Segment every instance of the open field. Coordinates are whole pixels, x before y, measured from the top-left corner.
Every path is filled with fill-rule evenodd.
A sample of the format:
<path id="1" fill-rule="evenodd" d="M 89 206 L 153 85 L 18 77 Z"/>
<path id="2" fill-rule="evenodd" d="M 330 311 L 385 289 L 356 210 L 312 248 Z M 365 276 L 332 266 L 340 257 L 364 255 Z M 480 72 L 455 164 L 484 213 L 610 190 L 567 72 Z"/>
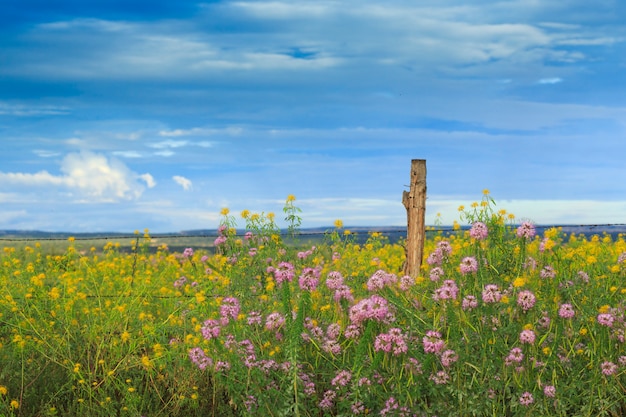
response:
<path id="1" fill-rule="evenodd" d="M 626 285 L 626 243 L 622 234 L 567 234 L 557 227 L 540 232 L 530 222 L 518 226 L 507 212 L 494 210 L 493 201 L 486 194 L 482 201 L 459 213 L 467 230 L 429 232 L 420 276 L 403 276 L 404 249 L 401 242 L 393 244 L 381 233 L 369 233 L 363 242 L 340 223 L 315 242 L 297 238 L 298 210 L 290 199 L 283 210 L 293 226 L 285 237 L 271 219 L 248 213 L 241 216 L 248 233 L 237 232 L 235 218 L 224 210 L 222 225 L 205 247 L 185 239 L 178 242 L 185 250 L 174 250 L 147 234 L 125 239 L 130 251 L 110 240 L 83 241 L 64 236 L 62 253 L 37 241 L 21 242 L 19 247 L 4 246 L 0 255 L 0 415 L 181 416 L 278 415 L 303 416 L 375 415 L 396 416 L 618 416 L 626 414 Z"/>

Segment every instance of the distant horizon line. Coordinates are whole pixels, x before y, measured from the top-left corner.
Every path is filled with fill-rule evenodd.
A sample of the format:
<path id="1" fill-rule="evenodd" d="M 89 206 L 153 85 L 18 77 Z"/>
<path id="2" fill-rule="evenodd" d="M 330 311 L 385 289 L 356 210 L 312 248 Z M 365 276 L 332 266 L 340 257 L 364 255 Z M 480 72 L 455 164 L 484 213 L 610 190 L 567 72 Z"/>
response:
<path id="1" fill-rule="evenodd" d="M 75 236 L 99 236 L 126 237 L 130 238 L 143 235 L 144 231 L 123 232 L 117 231 L 85 232 L 52 231 L 33 229 L 0 229 L 0 240 L 9 240 L 1 236 L 14 235 L 19 235 L 27 237 L 30 235 L 57 235 L 70 237 Z M 406 232 L 406 226 L 344 226 L 339 229 L 332 225 L 330 226 L 323 226 L 305 227 L 299 228 L 300 234 L 320 234 L 333 231 L 341 230 L 368 232 L 397 233 Z M 557 228 L 578 229 L 584 228 L 591 229 L 605 228 L 610 229 L 622 227 L 626 232 L 626 223 L 599 223 L 597 224 L 534 224 L 537 229 Z M 201 236 L 217 236 L 217 228 L 214 229 L 200 228 L 198 229 L 190 229 L 173 232 L 152 232 L 148 229 L 148 235 L 156 237 L 171 236 L 193 236 L 193 234 L 197 234 Z M 455 225 L 426 225 L 427 232 L 438 231 L 449 231 L 454 230 Z M 234 228 L 238 232 L 245 232 L 250 230 L 245 228 Z M 288 228 L 280 228 L 281 234 L 288 234 Z M 469 229 L 471 225 L 462 225 L 459 227 L 463 230 Z M 511 224 L 514 227 L 520 224 Z"/>

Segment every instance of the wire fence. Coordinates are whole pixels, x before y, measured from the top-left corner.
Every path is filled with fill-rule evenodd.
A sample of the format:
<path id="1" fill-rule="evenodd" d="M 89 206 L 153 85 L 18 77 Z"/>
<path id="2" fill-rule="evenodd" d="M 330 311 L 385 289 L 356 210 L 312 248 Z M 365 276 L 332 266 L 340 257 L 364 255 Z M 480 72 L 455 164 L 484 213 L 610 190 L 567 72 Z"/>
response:
<path id="1" fill-rule="evenodd" d="M 33 232 L 34 236 L 29 235 L 29 232 L 18 231 L 14 232 L 4 232 L 4 237 L 0 236 L 0 242 L 25 242 L 66 241 L 70 239 L 74 241 L 127 240 L 145 239 L 145 235 L 135 233 L 131 234 L 115 233 L 107 234 L 89 233 Z M 626 233 L 626 223 L 604 223 L 602 224 L 563 224 L 535 225 L 536 230 L 540 233 L 550 228 L 560 228 L 566 233 L 580 233 L 584 234 L 591 233 Z M 407 229 L 399 226 L 382 228 L 372 227 L 347 227 L 338 230 L 342 232 L 347 231 L 354 235 L 368 235 L 375 232 L 386 237 L 406 235 Z M 220 235 L 216 233 L 192 232 L 179 232 L 181 233 L 150 234 L 148 238 L 156 240 L 179 239 L 216 239 Z M 451 226 L 426 226 L 425 234 L 450 233 L 455 233 L 467 231 L 470 226 L 462 226 L 458 229 Z M 319 229 L 311 230 L 304 229 L 295 233 L 296 237 L 324 237 L 338 229 L 330 228 L 323 230 Z M 291 237 L 295 235 L 282 229 L 278 234 L 282 237 Z M 248 231 L 245 230 L 237 230 L 237 235 L 242 236 Z M 22 237 L 16 235 L 27 235 Z"/>
<path id="2" fill-rule="evenodd" d="M 135 233 L 131 234 L 115 233 L 108 234 L 90 233 L 80 233 L 34 232 L 34 236 L 28 236 L 29 232 L 4 232 L 5 236 L 0 238 L 0 242 L 58 242 L 71 240 L 76 241 L 105 241 L 145 239 L 145 235 Z M 566 233 L 596 234 L 601 233 L 626 233 L 626 223 L 605 223 L 601 224 L 563 224 L 535 225 L 536 230 L 540 233 L 550 228 L 560 228 Z M 339 230 L 340 234 L 347 231 L 356 236 L 363 235 L 368 236 L 373 233 L 388 237 L 406 236 L 407 229 L 399 226 L 382 228 L 370 227 L 347 227 Z M 153 240 L 184 239 L 202 239 L 213 240 L 220 236 L 216 233 L 190 232 L 179 232 L 181 233 L 150 234 L 149 238 Z M 469 229 L 469 225 L 458 228 L 451 226 L 426 226 L 425 234 L 450 233 L 461 233 Z M 300 238 L 315 237 L 324 237 L 337 230 L 333 228 L 323 230 L 319 229 L 311 230 L 306 229 L 296 232 L 295 236 Z M 282 237 L 291 237 L 295 235 L 282 229 L 278 234 Z M 237 230 L 237 235 L 242 236 L 248 231 L 245 230 Z M 22 237 L 16 235 L 27 235 Z"/>

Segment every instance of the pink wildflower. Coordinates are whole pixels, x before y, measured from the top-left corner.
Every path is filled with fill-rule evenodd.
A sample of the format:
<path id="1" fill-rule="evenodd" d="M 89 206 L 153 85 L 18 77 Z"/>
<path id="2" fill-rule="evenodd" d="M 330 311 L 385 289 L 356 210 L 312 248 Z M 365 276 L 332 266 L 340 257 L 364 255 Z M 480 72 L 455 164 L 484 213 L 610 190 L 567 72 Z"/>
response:
<path id="1" fill-rule="evenodd" d="M 475 296 L 471 295 L 468 295 L 463 298 L 462 302 L 462 306 L 463 310 L 473 309 L 474 308 L 478 307 L 478 302 Z"/>
<path id="2" fill-rule="evenodd" d="M 367 283 L 367 287 L 368 291 L 374 291 L 379 290 L 389 285 L 397 283 L 397 275 L 388 273 L 382 270 L 377 270 L 369 279 Z"/>
<path id="3" fill-rule="evenodd" d="M 532 239 L 535 235 L 536 234 L 535 227 L 532 223 L 525 221 L 517 228 L 516 233 L 517 237 L 527 239 L 527 240 Z"/>
<path id="4" fill-rule="evenodd" d="M 609 361 L 606 361 L 601 364 L 601 370 L 603 375 L 608 376 L 614 375 L 617 371 L 618 370 L 618 366 L 614 363 Z"/>
<path id="5" fill-rule="evenodd" d="M 327 288 L 334 290 L 339 289 L 343 284 L 344 279 L 341 273 L 337 271 L 332 271 L 327 274 L 326 284 Z"/>
<path id="6" fill-rule="evenodd" d="M 559 317 L 569 319 L 574 317 L 575 316 L 575 312 L 573 306 L 570 304 L 566 303 L 560 305 L 558 313 Z"/>
<path id="7" fill-rule="evenodd" d="M 529 392 L 525 392 L 520 396 L 519 400 L 520 404 L 524 406 L 528 406 L 532 404 L 534 401 L 533 395 Z"/>
<path id="8" fill-rule="evenodd" d="M 446 384 L 449 380 L 450 377 L 446 371 L 441 370 L 431 375 L 429 378 L 431 380 L 437 385 L 441 385 Z"/>
<path id="9" fill-rule="evenodd" d="M 445 342 L 441 338 L 441 333 L 432 330 L 427 332 L 422 341 L 423 343 L 425 353 L 438 353 L 443 350 L 445 346 Z"/>
<path id="10" fill-rule="evenodd" d="M 459 290 L 454 280 L 445 280 L 440 288 L 437 288 L 432 298 L 436 301 L 443 300 L 452 299 L 456 299 L 458 294 Z"/>
<path id="11" fill-rule="evenodd" d="M 266 329 L 271 331 L 280 329 L 285 322 L 285 318 L 281 313 L 275 312 L 269 314 L 266 319 L 265 327 Z"/>
<path id="12" fill-rule="evenodd" d="M 554 398 L 556 394 L 556 388 L 552 385 L 547 385 L 543 387 L 543 392 L 546 397 Z"/>
<path id="13" fill-rule="evenodd" d="M 548 278 L 555 278 L 556 276 L 556 272 L 552 266 L 546 265 L 540 272 L 540 277 L 545 279 Z"/>
<path id="14" fill-rule="evenodd" d="M 535 341 L 536 336 L 533 330 L 527 329 L 521 332 L 519 336 L 520 342 L 524 344 L 533 344 Z"/>
<path id="15" fill-rule="evenodd" d="M 352 378 L 352 374 L 350 371 L 346 370 L 340 370 L 332 380 L 331 383 L 332 386 L 336 386 L 343 387 L 347 386 L 350 382 Z"/>
<path id="16" fill-rule="evenodd" d="M 320 273 L 319 269 L 313 268 L 307 267 L 309 268 L 305 268 L 299 278 L 298 282 L 301 289 L 307 291 L 314 291 L 317 287 L 319 283 L 319 277 Z"/>
<path id="17" fill-rule="evenodd" d="M 466 275 L 466 274 L 476 272 L 478 269 L 478 263 L 475 257 L 466 257 L 462 259 L 460 266 L 460 270 L 461 274 Z"/>
<path id="18" fill-rule="evenodd" d="M 218 321 L 211 319 L 207 319 L 203 324 L 201 328 L 201 332 L 203 336 L 206 340 L 210 340 L 219 336 L 220 332 L 220 324 Z"/>
<path id="19" fill-rule="evenodd" d="M 602 314 L 598 314 L 597 319 L 598 324 L 608 327 L 612 327 L 615 320 L 615 318 L 612 314 L 608 313 L 600 313 Z"/>
<path id="20" fill-rule="evenodd" d="M 391 328 L 388 333 L 382 333 L 376 336 L 374 347 L 374 351 L 383 351 L 389 353 L 393 353 L 393 355 L 397 356 L 407 352 L 408 348 L 406 341 L 406 337 L 399 328 Z"/>
<path id="21" fill-rule="evenodd" d="M 432 268 L 429 274 L 429 276 L 430 280 L 434 282 L 439 281 L 439 280 L 444 274 L 444 270 L 440 267 L 435 267 L 433 268 Z"/>
<path id="22" fill-rule="evenodd" d="M 495 303 L 500 301 L 502 296 L 500 291 L 497 285 L 493 284 L 489 284 L 484 287 L 482 294 L 482 299 L 485 304 Z"/>
<path id="23" fill-rule="evenodd" d="M 486 238 L 488 235 L 488 229 L 486 225 L 484 223 L 480 222 L 475 222 L 471 227 L 469 234 L 471 235 L 469 236 L 478 240 L 482 240 Z"/>
<path id="24" fill-rule="evenodd" d="M 536 302 L 536 298 L 535 296 L 531 291 L 527 290 L 522 290 L 518 295 L 517 299 L 517 303 L 525 312 L 529 310 L 534 306 Z"/>
<path id="25" fill-rule="evenodd" d="M 459 359 L 458 354 L 453 350 L 450 349 L 443 351 L 440 357 L 440 360 L 443 366 L 447 368 L 449 367 Z"/>

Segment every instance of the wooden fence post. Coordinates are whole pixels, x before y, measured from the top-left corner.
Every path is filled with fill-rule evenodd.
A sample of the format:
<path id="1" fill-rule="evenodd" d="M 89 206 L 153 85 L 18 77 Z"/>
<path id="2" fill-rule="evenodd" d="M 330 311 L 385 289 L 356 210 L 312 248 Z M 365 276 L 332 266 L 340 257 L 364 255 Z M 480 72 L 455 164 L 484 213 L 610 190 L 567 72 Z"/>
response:
<path id="1" fill-rule="evenodd" d="M 411 162 L 411 179 L 409 192 L 403 191 L 402 201 L 407 211 L 407 222 L 406 259 L 404 267 L 404 274 L 416 278 L 419 274 L 423 256 L 425 233 L 426 188 L 426 160 L 414 159 Z"/>

